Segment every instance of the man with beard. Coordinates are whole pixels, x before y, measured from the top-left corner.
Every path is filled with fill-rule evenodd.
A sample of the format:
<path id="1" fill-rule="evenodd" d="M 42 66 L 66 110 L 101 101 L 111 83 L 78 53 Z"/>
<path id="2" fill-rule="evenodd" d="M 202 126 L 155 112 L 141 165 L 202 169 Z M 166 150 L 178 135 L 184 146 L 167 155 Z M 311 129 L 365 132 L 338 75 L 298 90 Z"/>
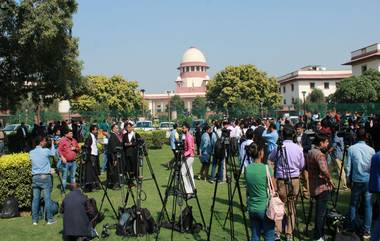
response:
<path id="1" fill-rule="evenodd" d="M 108 142 L 108 154 L 107 177 L 107 182 L 109 187 L 116 188 L 120 188 L 120 178 L 119 174 L 122 172 L 123 164 L 123 156 L 122 136 L 119 131 L 119 128 L 117 124 L 113 124 L 111 127 L 111 131 Z"/>

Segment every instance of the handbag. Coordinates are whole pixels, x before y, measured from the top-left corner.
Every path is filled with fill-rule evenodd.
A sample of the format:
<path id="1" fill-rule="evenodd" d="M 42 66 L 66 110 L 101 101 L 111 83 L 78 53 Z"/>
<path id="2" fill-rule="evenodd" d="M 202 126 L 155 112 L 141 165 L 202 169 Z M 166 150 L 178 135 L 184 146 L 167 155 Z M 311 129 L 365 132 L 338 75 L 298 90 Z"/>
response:
<path id="1" fill-rule="evenodd" d="M 283 218 L 285 213 L 285 209 L 284 204 L 275 191 L 274 188 L 269 171 L 269 169 L 268 165 L 266 165 L 266 169 L 267 183 L 268 183 L 267 187 L 268 197 L 269 197 L 268 204 L 266 212 L 267 217 L 272 220 L 275 221 L 281 221 Z"/>

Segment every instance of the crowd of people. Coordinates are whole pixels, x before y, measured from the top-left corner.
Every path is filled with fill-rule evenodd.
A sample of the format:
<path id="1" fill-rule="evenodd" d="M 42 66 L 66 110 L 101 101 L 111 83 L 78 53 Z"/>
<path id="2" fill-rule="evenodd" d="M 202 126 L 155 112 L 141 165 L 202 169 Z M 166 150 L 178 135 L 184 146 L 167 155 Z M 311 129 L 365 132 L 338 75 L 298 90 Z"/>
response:
<path id="1" fill-rule="evenodd" d="M 247 192 L 247 203 L 252 229 L 252 240 L 259 240 L 262 233 L 265 241 L 280 240 L 282 236 L 287 240 L 293 240 L 296 218 L 296 207 L 300 195 L 316 201 L 314 240 L 324 240 L 325 218 L 328 204 L 335 186 L 331 172 L 336 169 L 341 176 L 341 191 L 351 190 L 351 198 L 347 216 L 349 221 L 346 228 L 373 240 L 379 240 L 379 229 L 372 229 L 372 193 L 380 193 L 380 169 L 376 168 L 380 163 L 379 146 L 378 138 L 379 126 L 375 115 L 363 122 L 358 118 L 345 121 L 335 112 L 330 112 L 323 120 L 301 117 L 299 123 L 295 124 L 285 118 L 281 118 L 277 120 L 253 118 L 233 121 L 213 121 L 210 125 L 198 126 L 192 134 L 188 122 L 179 127 L 176 123 L 170 131 L 169 144 L 174 156 L 167 164 L 168 169 L 172 167 L 178 152 L 178 142 L 183 142 L 183 159 L 181 170 L 184 186 L 184 191 L 188 198 L 193 197 L 195 187 L 193 165 L 195 156 L 199 156 L 201 168 L 196 178 L 211 182 L 225 182 L 228 170 L 226 155 L 236 156 L 245 175 Z M 107 172 L 107 184 L 109 188 L 118 189 L 124 184 L 133 187 L 135 178 L 139 176 L 137 163 L 139 134 L 134 131 L 134 125 L 131 121 L 109 125 L 106 121 L 96 124 L 57 122 L 46 125 L 36 125 L 32 131 L 34 148 L 29 152 L 32 161 L 33 191 L 32 217 L 33 224 L 37 226 L 40 194 L 44 191 L 45 209 L 49 211 L 52 175 L 54 169 L 50 165 L 49 156 L 55 157 L 58 172 L 62 174 L 61 192 L 66 192 L 67 179 L 73 189 L 78 190 L 78 182 L 86 193 L 101 187 L 99 176 L 103 170 Z M 271 220 L 265 214 L 268 202 L 268 177 L 272 182 L 275 190 L 286 207 L 287 213 L 282 220 Z M 364 207 L 363 222 L 358 222 L 358 205 L 361 201 Z M 47 216 L 48 225 L 56 222 L 48 211 Z M 76 180 L 77 164 L 81 170 L 80 180 Z M 103 154 L 103 166 L 100 165 L 100 154 Z M 85 141 L 81 150 L 78 141 Z M 380 220 L 374 225 L 380 227 Z M 228 135 L 228 145 L 224 141 Z M 24 133 L 20 127 L 20 135 Z"/>

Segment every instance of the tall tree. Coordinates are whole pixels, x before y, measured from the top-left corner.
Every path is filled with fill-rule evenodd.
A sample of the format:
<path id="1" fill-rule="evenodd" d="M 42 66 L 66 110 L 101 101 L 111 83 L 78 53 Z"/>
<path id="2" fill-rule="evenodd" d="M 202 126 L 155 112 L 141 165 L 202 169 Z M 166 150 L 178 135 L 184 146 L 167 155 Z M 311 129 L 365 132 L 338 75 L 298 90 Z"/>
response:
<path id="1" fill-rule="evenodd" d="M 171 111 L 177 111 L 177 114 L 182 114 L 185 110 L 185 104 L 183 100 L 182 100 L 180 96 L 176 95 L 175 95 L 171 97 L 170 103 L 170 107 Z"/>
<path id="2" fill-rule="evenodd" d="M 7 0 L 1 7 L 1 13 L 5 12 L 7 17 L 0 20 L 2 26 L 8 26 L 5 30 L 1 27 L 1 41 L 7 43 L 0 56 L 0 65 L 6 66 L 6 70 L 1 73 L 2 81 L 8 83 L 5 93 L 2 93 L 1 97 L 2 108 L 8 108 L 20 100 L 12 97 L 12 91 L 16 91 L 21 96 L 27 96 L 28 92 L 32 94 L 32 99 L 38 109 L 42 103 L 48 104 L 52 103 L 54 99 L 67 99 L 76 94 L 76 91 L 81 84 L 81 63 L 78 59 L 78 39 L 71 36 L 71 31 L 73 24 L 73 15 L 77 9 L 77 4 L 75 0 L 52 0 L 48 1 L 34 0 L 27 0 L 19 1 Z M 14 90 L 7 90 L 12 87 Z"/>
<path id="3" fill-rule="evenodd" d="M 331 101 L 339 103 L 358 103 L 375 102 L 379 101 L 380 81 L 380 73 L 376 71 L 368 70 L 363 75 L 359 76 L 354 76 L 344 79 L 340 82 L 339 86 L 335 92 L 330 99 Z"/>
<path id="4" fill-rule="evenodd" d="M 275 78 L 269 76 L 264 72 L 257 69 L 256 66 L 248 64 L 249 65 L 229 66 L 217 73 L 213 79 L 209 81 L 206 95 L 209 107 L 213 110 L 217 111 L 226 112 L 226 111 L 231 112 L 235 106 L 243 100 L 254 106 L 260 106 L 260 102 L 262 102 L 264 108 L 272 107 L 274 108 L 279 106 L 280 102 L 280 95 L 278 92 L 278 84 Z"/>
<path id="5" fill-rule="evenodd" d="M 74 101 L 72 103 L 73 110 L 81 112 L 94 111 L 108 111 L 118 116 L 129 116 L 134 115 L 141 109 L 142 97 L 138 88 L 138 83 L 135 81 L 127 81 L 121 76 L 113 76 L 109 78 L 105 76 L 88 76 L 87 78 L 88 92 L 80 96 Z"/>
<path id="6" fill-rule="evenodd" d="M 204 118 L 207 110 L 207 106 L 206 99 L 203 97 L 198 96 L 193 100 L 192 105 L 192 114 L 198 117 L 199 118 Z"/>

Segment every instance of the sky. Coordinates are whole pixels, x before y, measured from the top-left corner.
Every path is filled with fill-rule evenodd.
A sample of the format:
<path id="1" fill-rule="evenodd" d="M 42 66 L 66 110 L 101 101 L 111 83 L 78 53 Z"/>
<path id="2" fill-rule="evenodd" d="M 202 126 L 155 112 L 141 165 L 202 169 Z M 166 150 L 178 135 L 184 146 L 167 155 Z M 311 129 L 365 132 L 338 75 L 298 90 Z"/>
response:
<path id="1" fill-rule="evenodd" d="M 296 0 L 154 0 L 77 0 L 79 6 L 74 18 L 73 35 L 79 38 L 80 58 L 83 62 L 83 74 L 121 75 L 130 80 L 139 81 L 139 88 L 144 88 L 149 93 L 156 93 L 175 89 L 174 82 L 179 74 L 177 69 L 183 54 L 189 47 L 194 46 L 203 52 L 210 67 L 208 74 L 211 78 L 228 65 L 253 64 L 273 77 L 289 73 L 307 65 L 320 65 L 329 69 L 348 69 L 341 65 L 349 60 L 351 51 L 379 42 L 380 0 L 320 0 L 316 1 Z"/>

